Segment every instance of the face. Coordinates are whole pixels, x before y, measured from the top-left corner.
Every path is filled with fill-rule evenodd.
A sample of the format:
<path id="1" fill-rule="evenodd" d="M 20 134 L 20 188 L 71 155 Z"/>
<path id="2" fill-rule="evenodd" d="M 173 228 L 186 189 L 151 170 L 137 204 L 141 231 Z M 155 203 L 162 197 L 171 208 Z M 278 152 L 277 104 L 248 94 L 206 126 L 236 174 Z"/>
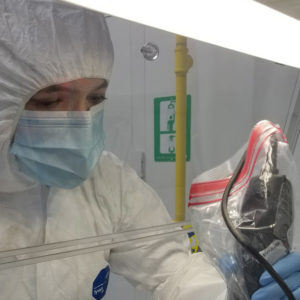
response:
<path id="1" fill-rule="evenodd" d="M 37 93 L 26 103 L 25 108 L 26 110 L 41 111 L 87 111 L 94 105 L 101 103 L 106 99 L 105 95 L 108 84 L 106 80 L 93 78 L 85 78 L 77 80 L 50 86 L 41 90 Z"/>

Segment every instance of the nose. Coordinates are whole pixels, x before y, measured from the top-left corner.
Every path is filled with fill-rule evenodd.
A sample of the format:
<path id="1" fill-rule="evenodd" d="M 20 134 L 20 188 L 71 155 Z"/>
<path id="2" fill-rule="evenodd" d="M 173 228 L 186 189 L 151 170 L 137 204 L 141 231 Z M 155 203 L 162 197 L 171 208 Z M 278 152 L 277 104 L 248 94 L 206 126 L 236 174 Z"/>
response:
<path id="1" fill-rule="evenodd" d="M 71 110 L 76 111 L 87 111 L 91 108 L 90 107 L 86 98 L 87 97 L 82 96 L 81 97 L 77 97 L 76 100 L 75 98 L 72 104 Z"/>

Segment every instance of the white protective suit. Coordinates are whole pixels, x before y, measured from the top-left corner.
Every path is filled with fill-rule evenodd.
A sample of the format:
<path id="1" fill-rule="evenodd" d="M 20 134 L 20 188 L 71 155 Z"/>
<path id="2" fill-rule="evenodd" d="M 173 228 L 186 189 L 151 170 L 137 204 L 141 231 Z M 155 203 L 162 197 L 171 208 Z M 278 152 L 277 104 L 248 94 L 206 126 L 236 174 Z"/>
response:
<path id="1" fill-rule="evenodd" d="M 92 77 L 109 79 L 113 60 L 112 47 L 104 17 L 100 14 L 65 4 L 54 3 L 48 0 L 0 0 L 0 251 L 129 230 L 161 224 L 170 223 L 171 219 L 157 194 L 138 177 L 133 170 L 126 166 L 111 153 L 104 152 L 90 177 L 81 185 L 71 190 L 60 189 L 41 185 L 18 171 L 18 166 L 14 156 L 9 151 L 17 123 L 26 103 L 40 88 L 85 77 Z M 219 275 L 201 254 L 191 255 L 186 234 L 178 237 L 135 245 L 12 269 L 0 271 L 0 300 L 16 299 L 29 300 L 92 300 L 92 285 L 99 272 L 108 265 L 116 273 L 123 275 L 136 286 L 140 286 L 154 291 L 154 299 L 167 300 L 192 299 L 216 300 L 225 298 L 225 285 Z"/>

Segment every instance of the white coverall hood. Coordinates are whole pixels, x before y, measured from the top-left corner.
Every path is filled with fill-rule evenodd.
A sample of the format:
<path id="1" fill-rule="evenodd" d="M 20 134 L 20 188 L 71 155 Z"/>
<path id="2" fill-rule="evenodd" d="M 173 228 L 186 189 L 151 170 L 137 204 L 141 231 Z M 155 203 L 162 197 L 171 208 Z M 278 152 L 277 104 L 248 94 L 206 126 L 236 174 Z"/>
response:
<path id="1" fill-rule="evenodd" d="M 104 15 L 78 7 L 49 0 L 0 0 L 0 125 L 0 192 L 13 192 L 26 190 L 34 185 L 38 184 L 18 171 L 14 156 L 9 153 L 10 146 L 18 120 L 24 108 L 25 103 L 37 92 L 41 89 L 48 86 L 82 78 L 100 78 L 109 80 L 112 71 L 113 57 L 113 48 Z"/>

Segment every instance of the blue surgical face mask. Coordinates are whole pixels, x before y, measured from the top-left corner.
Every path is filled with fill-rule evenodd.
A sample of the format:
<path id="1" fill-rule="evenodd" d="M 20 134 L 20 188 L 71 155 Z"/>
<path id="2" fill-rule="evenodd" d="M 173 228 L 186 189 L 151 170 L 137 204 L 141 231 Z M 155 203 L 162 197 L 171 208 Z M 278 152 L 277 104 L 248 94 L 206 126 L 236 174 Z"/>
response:
<path id="1" fill-rule="evenodd" d="M 93 107 L 88 111 L 67 111 L 63 112 L 29 111 L 24 111 L 18 123 L 11 148 L 11 152 L 16 156 L 19 167 L 22 172 L 41 183 L 46 185 L 64 188 L 71 189 L 77 186 L 87 179 L 98 160 L 104 148 L 103 115 L 103 110 L 104 102 Z"/>

